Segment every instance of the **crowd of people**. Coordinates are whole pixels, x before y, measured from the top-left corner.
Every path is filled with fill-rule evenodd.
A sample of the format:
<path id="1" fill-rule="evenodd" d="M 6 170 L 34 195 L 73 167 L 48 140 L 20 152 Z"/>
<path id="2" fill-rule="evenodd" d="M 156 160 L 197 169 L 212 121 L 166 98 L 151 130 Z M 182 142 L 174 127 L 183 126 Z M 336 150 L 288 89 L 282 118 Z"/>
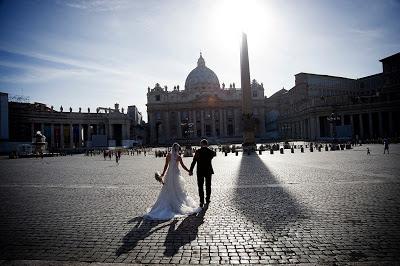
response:
<path id="1" fill-rule="evenodd" d="M 110 160 L 110 161 L 114 158 L 118 165 L 122 155 L 135 156 L 142 155 L 147 156 L 148 152 L 149 152 L 153 149 L 149 148 L 142 147 L 138 147 L 136 148 L 125 148 L 105 149 L 90 149 L 86 150 L 85 155 L 88 156 L 97 156 L 102 154 L 105 161 L 106 159 Z"/>

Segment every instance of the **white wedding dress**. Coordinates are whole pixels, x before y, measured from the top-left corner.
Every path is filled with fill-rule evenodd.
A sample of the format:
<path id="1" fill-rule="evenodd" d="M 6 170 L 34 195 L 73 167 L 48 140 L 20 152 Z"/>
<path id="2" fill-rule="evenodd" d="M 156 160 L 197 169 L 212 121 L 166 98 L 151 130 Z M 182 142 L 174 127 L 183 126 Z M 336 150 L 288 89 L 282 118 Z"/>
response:
<path id="1" fill-rule="evenodd" d="M 202 210 L 189 195 L 185 188 L 185 182 L 178 167 L 177 155 L 173 148 L 173 150 L 167 171 L 164 177 L 164 184 L 158 197 L 152 208 L 148 210 L 147 214 L 143 215 L 145 219 L 158 220 L 167 220 L 200 212 Z"/>

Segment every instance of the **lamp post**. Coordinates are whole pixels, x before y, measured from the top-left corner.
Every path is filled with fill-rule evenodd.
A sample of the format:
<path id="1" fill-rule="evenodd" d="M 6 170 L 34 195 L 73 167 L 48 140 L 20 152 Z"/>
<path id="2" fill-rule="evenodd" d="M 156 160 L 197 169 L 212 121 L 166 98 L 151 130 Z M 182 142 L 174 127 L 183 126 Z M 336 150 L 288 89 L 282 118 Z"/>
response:
<path id="1" fill-rule="evenodd" d="M 333 132 L 332 136 L 335 141 L 336 135 L 336 127 L 337 121 L 340 121 L 341 119 L 341 117 L 334 112 L 332 112 L 330 116 L 327 117 L 328 122 L 332 125 Z"/>
<path id="2" fill-rule="evenodd" d="M 184 132 L 186 140 L 186 144 L 184 156 L 192 156 L 191 147 L 191 145 L 189 145 L 191 135 L 193 132 L 193 130 L 192 129 L 194 124 L 190 122 L 188 122 L 188 119 L 185 119 L 184 122 L 181 122 L 181 125 L 184 129 L 183 133 Z"/>

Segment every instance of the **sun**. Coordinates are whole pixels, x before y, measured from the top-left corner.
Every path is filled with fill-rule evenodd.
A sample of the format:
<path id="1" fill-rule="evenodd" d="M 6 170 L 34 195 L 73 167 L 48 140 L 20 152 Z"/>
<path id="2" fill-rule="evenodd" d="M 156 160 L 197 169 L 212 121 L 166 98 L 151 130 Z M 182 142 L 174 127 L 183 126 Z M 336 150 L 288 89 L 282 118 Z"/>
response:
<path id="1" fill-rule="evenodd" d="M 267 7 L 265 1 L 255 0 L 220 0 L 214 2 L 211 14 L 211 26 L 213 31 L 218 35 L 220 39 L 226 42 L 228 40 L 240 40 L 240 36 L 242 32 L 246 32 L 251 38 L 258 36 L 263 36 L 269 27 L 268 22 L 271 17 L 268 13 Z"/>

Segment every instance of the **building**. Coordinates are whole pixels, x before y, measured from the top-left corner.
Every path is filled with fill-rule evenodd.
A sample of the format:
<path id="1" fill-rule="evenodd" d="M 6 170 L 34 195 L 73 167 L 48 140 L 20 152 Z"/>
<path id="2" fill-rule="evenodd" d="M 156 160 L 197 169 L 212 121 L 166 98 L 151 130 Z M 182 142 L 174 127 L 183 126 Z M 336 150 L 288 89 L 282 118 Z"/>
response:
<path id="1" fill-rule="evenodd" d="M 226 87 L 223 82 L 221 86 L 217 76 L 213 71 L 206 66 L 204 58 L 200 55 L 196 67 L 188 75 L 185 82 L 185 88 L 181 90 L 179 86 L 174 86 L 173 90 L 168 90 L 167 85 L 163 88 L 157 83 L 153 89 L 148 88 L 147 99 L 147 106 L 148 122 L 150 130 L 150 143 L 154 145 L 169 145 L 176 141 L 182 143 L 197 143 L 202 138 L 207 138 L 212 143 L 222 143 L 226 142 L 235 143 L 242 143 L 242 104 L 241 89 L 236 87 L 234 83 Z M 265 137 L 265 124 L 264 87 L 254 79 L 251 85 L 254 111 L 253 110 L 256 121 L 256 137 L 259 141 Z"/>
<path id="2" fill-rule="evenodd" d="M 384 72 L 369 76 L 355 79 L 305 73 L 295 74 L 295 86 L 288 91 L 281 91 L 267 99 L 265 103 L 268 117 L 273 119 L 267 123 L 267 131 L 270 130 L 269 126 L 275 123 L 277 127 L 272 130 L 277 139 L 296 139 L 319 140 L 345 139 L 362 140 L 376 139 L 385 137 L 398 138 L 400 131 L 399 126 L 400 112 L 400 52 L 381 60 Z"/>
<path id="3" fill-rule="evenodd" d="M 399 138 L 400 78 L 400 52 L 381 60 L 384 72 L 373 75 L 356 79 L 308 73 L 299 73 L 295 75 L 295 86 L 289 90 L 282 89 L 268 98 L 264 96 L 264 90 L 263 85 L 254 80 L 251 84 L 256 125 L 256 137 L 257 141 L 296 139 L 303 140 L 331 140 L 335 139 L 350 140 L 360 140 L 377 139 L 386 137 Z M 147 107 L 151 144 L 170 144 L 175 141 L 182 142 L 197 143 L 200 138 L 206 137 L 213 143 L 242 143 L 242 128 L 241 89 L 232 84 L 227 89 L 224 84 L 220 85 L 217 75 L 205 65 L 204 58 L 200 55 L 196 67 L 187 76 L 184 89 L 180 90 L 179 86 L 175 86 L 170 92 L 167 87 L 162 88 L 158 83 L 153 89 L 148 88 L 147 99 Z"/>
<path id="4" fill-rule="evenodd" d="M 8 120 L 9 117 L 8 112 L 8 94 L 0 92 L 0 140 L 3 141 L 7 141 L 9 137 Z"/>
<path id="5" fill-rule="evenodd" d="M 84 111 L 80 108 L 77 113 L 70 108 L 65 111 L 61 105 L 60 110 L 55 110 L 53 106 L 49 107 L 44 104 L 40 103 L 8 102 L 9 130 L 8 147 L 1 147 L 7 151 L 16 150 L 16 146 L 20 144 L 30 144 L 37 131 L 41 131 L 45 135 L 49 151 L 60 150 L 70 150 L 86 148 L 117 146 L 130 146 L 145 141 L 145 127 L 142 120 L 142 116 L 135 106 L 128 106 L 128 113 L 124 113 L 124 108 L 120 109 L 118 103 L 112 108 L 97 107 L 96 112 L 92 112 L 89 108 Z M 3 108 L 1 114 L 3 117 Z"/>

